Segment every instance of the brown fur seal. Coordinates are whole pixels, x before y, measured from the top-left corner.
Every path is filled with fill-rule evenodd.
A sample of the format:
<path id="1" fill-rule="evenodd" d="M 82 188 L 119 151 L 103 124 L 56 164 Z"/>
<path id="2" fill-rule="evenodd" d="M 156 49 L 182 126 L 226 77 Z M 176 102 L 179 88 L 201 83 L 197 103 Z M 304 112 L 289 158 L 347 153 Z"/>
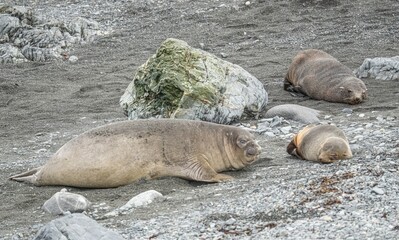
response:
<path id="1" fill-rule="evenodd" d="M 288 91 L 300 92 L 314 99 L 332 102 L 336 102 L 352 104 L 357 104 L 363 102 L 366 97 L 367 89 L 363 81 L 355 77 L 350 69 L 345 66 L 332 56 L 322 51 L 314 49 L 309 49 L 298 53 L 294 58 L 287 72 L 284 83 L 284 89 Z"/>
<path id="2" fill-rule="evenodd" d="M 287 147 L 287 152 L 292 155 L 299 157 L 306 160 L 317 161 L 324 163 L 330 163 L 342 159 L 348 159 L 352 157 L 352 153 L 347 139 L 344 133 L 340 129 L 335 126 L 331 125 L 310 125 L 302 129 L 298 134 L 294 136 L 292 140 Z"/>
<path id="3" fill-rule="evenodd" d="M 250 133 L 242 128 L 199 121 L 168 119 L 154 119 L 117 122 L 90 130 L 69 141 L 56 152 L 44 166 L 11 177 L 12 180 L 28 182 L 38 186 L 47 185 L 60 185 L 89 188 L 105 188 L 122 186 L 141 179 L 148 179 L 166 176 L 174 176 L 198 181 L 211 182 L 219 182 L 231 179 L 233 177 L 218 172 L 229 170 L 240 169 L 254 162 L 260 154 L 260 148 Z"/>

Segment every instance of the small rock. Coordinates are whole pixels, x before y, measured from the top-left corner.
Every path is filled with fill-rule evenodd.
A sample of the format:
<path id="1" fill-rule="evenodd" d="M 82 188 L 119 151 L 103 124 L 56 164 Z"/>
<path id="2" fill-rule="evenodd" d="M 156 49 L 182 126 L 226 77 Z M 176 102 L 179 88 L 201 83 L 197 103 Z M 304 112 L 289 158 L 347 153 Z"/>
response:
<path id="1" fill-rule="evenodd" d="M 345 108 L 341 110 L 343 111 L 342 112 L 346 114 L 352 114 L 353 110 L 349 108 Z"/>
<path id="2" fill-rule="evenodd" d="M 288 126 L 280 128 L 280 130 L 282 133 L 287 134 L 291 131 L 292 127 L 291 126 Z"/>
<path id="3" fill-rule="evenodd" d="M 59 192 L 55 193 L 52 197 L 43 204 L 42 209 L 47 212 L 53 215 L 59 215 L 69 211 L 69 212 L 73 213 L 78 212 L 82 212 L 88 209 L 89 208 L 91 203 L 83 196 L 78 194 L 67 192 L 68 191 L 64 188 Z"/>
<path id="4" fill-rule="evenodd" d="M 361 113 L 363 114 L 359 114 L 360 119 L 361 118 L 365 117 L 365 114 Z"/>
<path id="5" fill-rule="evenodd" d="M 78 57 L 76 56 L 70 56 L 68 60 L 72 63 L 76 63 L 78 61 Z"/>
<path id="6" fill-rule="evenodd" d="M 123 211 L 124 211 L 128 210 L 132 208 L 148 205 L 149 204 L 155 199 L 163 196 L 162 194 L 154 190 L 151 190 L 144 192 L 134 197 L 130 200 L 123 206 L 119 209 Z"/>
<path id="7" fill-rule="evenodd" d="M 34 152 L 37 154 L 39 154 L 47 151 L 48 150 L 43 148 L 41 149 L 40 149 Z"/>
<path id="8" fill-rule="evenodd" d="M 263 134 L 269 137 L 275 137 L 276 135 L 272 132 L 264 132 Z"/>
<path id="9" fill-rule="evenodd" d="M 325 221 L 332 221 L 332 218 L 330 216 L 326 215 L 324 216 L 322 216 L 321 219 Z"/>
<path id="10" fill-rule="evenodd" d="M 231 218 L 224 223 L 227 225 L 231 225 L 235 223 L 237 221 L 235 220 L 237 219 Z"/>
<path id="11" fill-rule="evenodd" d="M 222 58 L 227 58 L 228 56 L 226 53 L 222 52 L 220 54 Z"/>
<path id="12" fill-rule="evenodd" d="M 281 124 L 283 120 L 284 119 L 278 116 L 276 116 L 272 118 L 272 122 L 270 123 L 270 127 L 274 127 Z"/>
<path id="13" fill-rule="evenodd" d="M 378 187 L 374 187 L 373 189 L 372 187 L 372 192 L 373 192 L 379 195 L 383 195 L 384 194 L 384 190 L 382 190 L 382 189 Z"/>
<path id="14" fill-rule="evenodd" d="M 147 205 L 149 204 L 155 199 L 163 196 L 162 194 L 154 190 L 150 190 L 139 194 L 131 199 L 123 206 L 119 208 L 104 215 L 104 218 L 107 218 L 114 217 L 122 213 L 125 214 L 130 213 L 131 209 Z"/>

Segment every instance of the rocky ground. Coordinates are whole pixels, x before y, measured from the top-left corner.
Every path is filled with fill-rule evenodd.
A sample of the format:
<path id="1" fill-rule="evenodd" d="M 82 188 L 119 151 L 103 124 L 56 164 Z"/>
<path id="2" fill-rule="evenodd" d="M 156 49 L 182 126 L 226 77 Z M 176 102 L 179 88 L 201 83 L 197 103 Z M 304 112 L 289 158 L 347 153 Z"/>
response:
<path id="1" fill-rule="evenodd" d="M 118 102 L 138 66 L 144 63 L 167 37 L 178 38 L 241 66 L 254 75 L 263 83 L 269 94 L 268 108 L 281 104 L 294 103 L 323 111 L 321 118 L 323 122 L 333 123 L 346 132 L 354 154 L 354 159 L 327 165 L 298 160 L 288 155 L 285 148 L 293 134 L 303 127 L 298 122 L 284 121 L 257 137 L 264 148 L 261 160 L 244 170 L 230 173 L 237 178 L 231 182 L 216 184 L 205 184 L 170 178 L 142 182 L 114 189 L 87 189 L 67 188 L 71 192 L 82 194 L 93 203 L 93 208 L 87 213 L 101 224 L 118 232 L 128 239 L 269 239 L 273 238 L 292 239 L 304 238 L 309 239 L 396 239 L 399 233 L 399 164 L 398 81 L 364 80 L 369 92 L 369 98 L 363 104 L 351 106 L 292 96 L 283 90 L 282 81 L 292 57 L 301 49 L 316 48 L 326 51 L 352 69 L 358 68 L 365 58 L 395 56 L 399 53 L 398 4 L 397 0 L 367 1 L 322 0 L 244 1 L 137 0 L 133 1 L 12 1 L 4 0 L 6 4 L 22 5 L 33 8 L 37 13 L 49 18 L 69 19 L 79 16 L 98 21 L 103 30 L 111 32 L 89 44 L 71 47 L 69 54 L 79 57 L 75 63 L 58 61 L 45 63 L 32 62 L 0 65 L 0 178 L 1 222 L 0 235 L 2 239 L 31 239 L 42 225 L 55 218 L 41 211 L 40 206 L 63 187 L 39 187 L 8 181 L 8 176 L 43 164 L 52 153 L 77 134 L 102 124 L 125 119 Z M 102 219 L 104 214 L 126 203 L 132 197 L 151 188 L 162 193 L 164 198 L 126 215 Z M 256 128 L 258 121 L 250 120 L 242 123 Z"/>

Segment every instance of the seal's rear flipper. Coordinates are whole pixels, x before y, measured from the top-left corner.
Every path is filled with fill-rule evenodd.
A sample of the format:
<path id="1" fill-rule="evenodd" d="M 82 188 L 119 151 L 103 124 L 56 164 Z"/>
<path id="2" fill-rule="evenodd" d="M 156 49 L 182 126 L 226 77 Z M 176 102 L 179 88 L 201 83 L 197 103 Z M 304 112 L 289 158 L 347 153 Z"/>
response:
<path id="1" fill-rule="evenodd" d="M 296 148 L 297 148 L 293 139 L 288 145 L 286 149 L 286 150 L 288 154 L 296 156 Z"/>
<path id="2" fill-rule="evenodd" d="M 36 174 L 42 168 L 40 167 L 34 169 L 9 177 L 10 180 L 12 180 L 20 182 L 28 182 L 34 184 L 36 184 L 37 177 Z"/>
<path id="3" fill-rule="evenodd" d="M 284 85 L 284 90 L 291 92 L 295 92 L 294 87 L 291 83 L 291 82 L 288 81 L 287 78 L 285 78 L 283 83 Z"/>
<path id="4" fill-rule="evenodd" d="M 291 84 L 292 83 L 288 81 L 286 77 L 284 80 L 284 90 L 288 91 L 292 96 L 297 97 L 305 97 L 307 96 L 302 90 L 300 86 L 295 86 Z"/>

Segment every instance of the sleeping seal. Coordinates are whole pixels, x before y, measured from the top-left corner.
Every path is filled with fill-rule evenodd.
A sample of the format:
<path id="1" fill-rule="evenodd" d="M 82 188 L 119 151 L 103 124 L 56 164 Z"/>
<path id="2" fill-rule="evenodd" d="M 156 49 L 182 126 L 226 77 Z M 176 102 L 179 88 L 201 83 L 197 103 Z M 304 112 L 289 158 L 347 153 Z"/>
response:
<path id="1" fill-rule="evenodd" d="M 367 89 L 363 81 L 355 77 L 351 70 L 336 59 L 330 55 L 320 50 L 312 49 L 299 52 L 294 58 L 289 68 L 284 81 L 284 89 L 288 91 L 299 92 L 317 100 L 323 100 L 333 102 L 352 104 L 357 104 L 364 101 L 367 93 Z"/>
<path id="2" fill-rule="evenodd" d="M 311 125 L 307 126 L 294 136 L 292 140 L 287 147 L 287 152 L 290 154 L 306 160 L 315 161 L 319 161 L 323 163 L 330 163 L 342 159 L 348 159 L 352 157 L 352 153 L 347 139 L 344 133 L 336 126 L 324 124 L 326 125 Z"/>

